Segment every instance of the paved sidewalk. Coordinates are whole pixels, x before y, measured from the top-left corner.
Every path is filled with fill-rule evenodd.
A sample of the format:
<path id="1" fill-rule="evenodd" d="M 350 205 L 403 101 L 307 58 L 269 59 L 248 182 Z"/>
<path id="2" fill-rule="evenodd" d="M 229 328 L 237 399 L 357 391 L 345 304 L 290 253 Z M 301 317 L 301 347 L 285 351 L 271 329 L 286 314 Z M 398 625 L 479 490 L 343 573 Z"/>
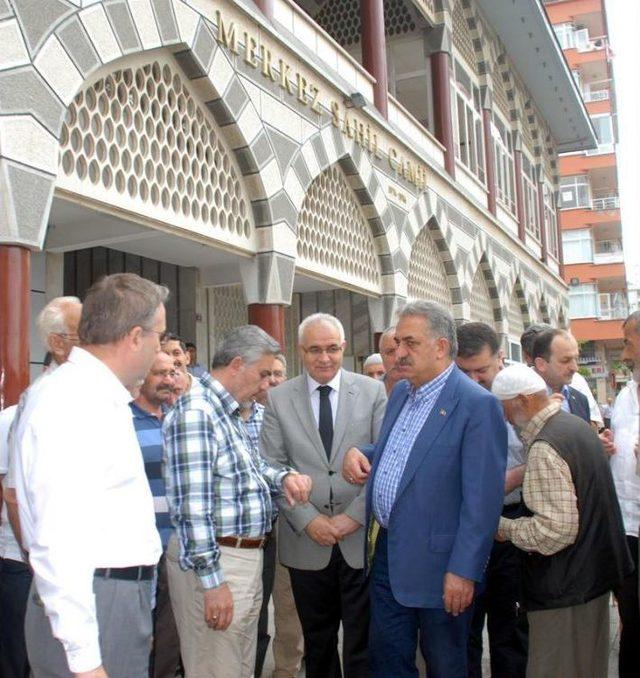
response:
<path id="1" fill-rule="evenodd" d="M 610 606 L 610 637 L 611 639 L 609 669 L 608 678 L 617 678 L 618 674 L 619 623 L 617 608 L 613 600 Z M 271 678 L 274 669 L 273 656 L 270 646 L 267 652 L 262 678 Z M 486 678 L 490 678 L 489 659 L 487 654 L 483 660 L 483 673 Z M 270 634 L 273 635 L 272 618 L 273 620 L 273 610 L 271 605 L 270 610 Z M 488 645 L 488 641 L 485 630 L 485 638 L 484 643 L 486 648 Z M 302 670 L 297 678 L 304 678 L 304 670 Z M 427 675 L 422 671 L 421 676 Z"/>

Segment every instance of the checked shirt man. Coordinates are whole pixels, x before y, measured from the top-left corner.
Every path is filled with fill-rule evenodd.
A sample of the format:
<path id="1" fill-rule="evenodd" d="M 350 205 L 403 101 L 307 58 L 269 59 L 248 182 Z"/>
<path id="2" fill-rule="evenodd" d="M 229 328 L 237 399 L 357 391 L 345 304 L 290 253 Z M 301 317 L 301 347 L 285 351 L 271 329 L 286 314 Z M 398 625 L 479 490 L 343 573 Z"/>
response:
<path id="1" fill-rule="evenodd" d="M 231 330 L 214 356 L 211 374 L 194 381 L 195 386 L 176 405 L 165 420 L 165 477 L 170 511 L 177 534 L 169 541 L 168 570 L 173 606 L 181 642 L 182 657 L 188 677 L 247 678 L 253 675 L 255 658 L 258 616 L 262 599 L 262 545 L 272 523 L 271 490 L 282 493 L 290 503 L 307 501 L 311 480 L 286 468 L 269 465 L 251 442 L 240 414 L 240 405 L 268 388 L 274 356 L 280 349 L 279 345 L 257 326 L 244 326 Z"/>

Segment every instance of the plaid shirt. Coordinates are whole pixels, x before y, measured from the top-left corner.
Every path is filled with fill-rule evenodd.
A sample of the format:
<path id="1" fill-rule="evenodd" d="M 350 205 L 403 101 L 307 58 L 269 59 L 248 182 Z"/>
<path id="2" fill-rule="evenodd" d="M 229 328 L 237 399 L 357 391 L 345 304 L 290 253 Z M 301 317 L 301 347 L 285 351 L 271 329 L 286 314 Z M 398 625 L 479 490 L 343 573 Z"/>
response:
<path id="1" fill-rule="evenodd" d="M 383 527 L 387 528 L 390 514 L 394 504 L 397 490 L 410 453 L 417 437 L 424 425 L 454 366 L 453 364 L 434 379 L 418 388 L 410 388 L 409 395 L 392 429 L 384 449 L 375 475 L 372 502 L 373 512 L 378 523 Z"/>
<path id="2" fill-rule="evenodd" d="M 550 417 L 557 413 L 562 405 L 553 402 L 531 419 L 522 431 L 522 439 L 529 448 L 525 475 L 523 485 L 523 500 L 534 516 L 512 519 L 500 518 L 498 533 L 500 537 L 505 538 L 524 551 L 536 552 L 547 556 L 555 554 L 573 543 L 577 537 L 579 525 L 579 518 L 575 488 L 569 467 L 552 446 L 545 441 L 535 440 Z"/>
<path id="3" fill-rule="evenodd" d="M 264 413 L 265 407 L 257 402 L 253 401 L 251 407 L 251 413 L 248 418 L 244 422 L 250 439 L 255 448 L 258 450 L 260 449 L 260 439 L 261 431 L 264 419 Z"/>
<path id="4" fill-rule="evenodd" d="M 289 470 L 270 467 L 252 444 L 239 414 L 239 404 L 220 383 L 209 375 L 205 375 L 199 380 L 194 378 L 191 390 L 181 397 L 165 419 L 163 428 L 165 447 L 165 482 L 170 511 L 180 542 L 180 564 L 183 570 L 193 569 L 206 589 L 219 586 L 226 580 L 219 561 L 220 553 L 215 536 L 261 537 L 271 530 L 272 518 L 271 488 L 281 491 L 283 479 Z"/>

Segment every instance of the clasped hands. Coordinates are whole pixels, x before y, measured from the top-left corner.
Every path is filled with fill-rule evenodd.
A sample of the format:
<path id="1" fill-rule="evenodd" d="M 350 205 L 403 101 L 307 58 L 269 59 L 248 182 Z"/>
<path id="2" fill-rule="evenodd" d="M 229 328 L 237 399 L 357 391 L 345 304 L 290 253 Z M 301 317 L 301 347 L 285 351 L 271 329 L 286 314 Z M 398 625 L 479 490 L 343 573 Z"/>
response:
<path id="1" fill-rule="evenodd" d="M 310 521 L 305 528 L 307 535 L 314 541 L 320 545 L 325 546 L 331 546 L 339 542 L 346 536 L 356 531 L 362 525 L 344 513 L 331 517 L 321 514 Z"/>

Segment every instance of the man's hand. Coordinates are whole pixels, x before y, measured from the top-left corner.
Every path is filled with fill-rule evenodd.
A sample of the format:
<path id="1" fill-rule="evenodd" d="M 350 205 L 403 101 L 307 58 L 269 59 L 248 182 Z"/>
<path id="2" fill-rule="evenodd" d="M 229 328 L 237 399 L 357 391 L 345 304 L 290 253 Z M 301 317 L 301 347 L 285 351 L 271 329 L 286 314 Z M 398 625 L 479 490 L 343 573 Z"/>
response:
<path id="1" fill-rule="evenodd" d="M 334 525 L 331 518 L 322 514 L 317 516 L 306 526 L 305 531 L 312 540 L 323 546 L 331 546 L 337 543 L 341 537 L 339 530 Z"/>
<path id="2" fill-rule="evenodd" d="M 108 678 L 107 674 L 105 670 L 102 665 L 91 671 L 76 673 L 74 675 L 75 678 Z"/>
<path id="3" fill-rule="evenodd" d="M 563 403 L 565 399 L 562 393 L 558 392 L 553 392 L 549 397 L 552 402 L 556 402 L 560 404 L 562 404 Z"/>
<path id="4" fill-rule="evenodd" d="M 339 534 L 339 540 L 343 539 L 346 536 L 354 532 L 362 525 L 346 514 L 340 514 L 329 519 Z"/>
<path id="5" fill-rule="evenodd" d="M 616 448 L 615 446 L 613 433 L 610 429 L 606 429 L 598 436 L 601 442 L 606 456 L 610 457 L 616 453 Z"/>
<path id="6" fill-rule="evenodd" d="M 469 606 L 473 599 L 475 583 L 471 580 L 459 576 L 449 572 L 446 572 L 444 580 L 444 595 L 443 595 L 445 610 L 450 614 L 457 616 L 465 611 Z"/>
<path id="7" fill-rule="evenodd" d="M 312 479 L 307 475 L 288 473 L 283 480 L 283 493 L 289 505 L 293 506 L 297 503 L 305 503 L 308 501 L 312 486 Z"/>
<path id="8" fill-rule="evenodd" d="M 368 478 L 371 468 L 371 464 L 365 455 L 356 448 L 352 447 L 345 453 L 342 473 L 345 480 L 350 483 L 361 485 L 365 483 Z"/>
<path id="9" fill-rule="evenodd" d="M 209 627 L 215 630 L 225 631 L 231 623 L 233 618 L 233 598 L 230 590 L 227 584 L 224 583 L 215 588 L 204 590 L 204 611 L 205 621 Z"/>

